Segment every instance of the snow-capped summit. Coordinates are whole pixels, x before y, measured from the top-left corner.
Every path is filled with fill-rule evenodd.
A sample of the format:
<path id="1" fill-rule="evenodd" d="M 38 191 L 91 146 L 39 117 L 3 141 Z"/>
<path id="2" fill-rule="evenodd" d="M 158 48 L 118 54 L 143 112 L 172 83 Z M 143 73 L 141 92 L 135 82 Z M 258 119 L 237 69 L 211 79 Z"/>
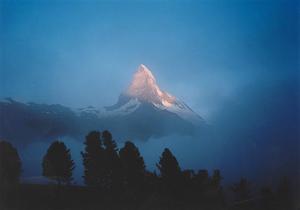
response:
<path id="1" fill-rule="evenodd" d="M 172 105 L 176 99 L 175 97 L 166 92 L 162 91 L 159 87 L 156 82 L 156 80 L 152 73 L 145 65 L 141 64 L 136 72 L 133 77 L 133 79 L 125 94 L 131 97 L 133 97 L 139 99 L 139 100 L 161 105 L 168 107 L 172 106 Z"/>
<path id="2" fill-rule="evenodd" d="M 126 115 L 131 113 L 135 111 L 142 105 L 146 103 L 151 104 L 154 108 L 176 114 L 179 117 L 191 123 L 196 124 L 203 122 L 203 119 L 184 103 L 169 93 L 165 91 L 161 90 L 157 83 L 155 78 L 150 69 L 143 64 L 141 64 L 136 71 L 130 84 L 126 91 L 120 95 L 118 102 L 114 105 L 106 108 L 107 111 L 106 116 L 117 115 Z"/>

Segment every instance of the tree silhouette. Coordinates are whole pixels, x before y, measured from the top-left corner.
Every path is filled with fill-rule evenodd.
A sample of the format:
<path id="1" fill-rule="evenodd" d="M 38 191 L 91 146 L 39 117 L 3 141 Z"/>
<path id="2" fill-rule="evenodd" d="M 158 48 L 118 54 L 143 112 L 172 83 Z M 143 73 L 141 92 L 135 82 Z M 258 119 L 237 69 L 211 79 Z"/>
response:
<path id="1" fill-rule="evenodd" d="M 193 170 L 187 169 L 189 170 L 183 170 L 181 174 L 182 187 L 181 185 L 182 190 L 183 198 L 191 200 L 193 195 L 194 196 L 192 192 L 194 192 L 195 188 L 194 181 L 195 174 Z"/>
<path id="2" fill-rule="evenodd" d="M 21 173 L 21 161 L 18 154 L 17 150 L 13 147 L 11 143 L 4 141 L 0 141 L 0 209 L 6 209 L 6 205 L 14 203 L 13 199 L 17 198 L 15 197 L 18 187 L 19 180 Z"/>
<path id="3" fill-rule="evenodd" d="M 106 131 L 103 131 L 102 135 L 103 141 L 104 147 L 105 145 L 105 149 L 109 154 L 110 152 L 112 156 L 117 156 L 118 154 L 117 155 L 118 150 L 116 142 L 113 140 L 112 135 L 108 130 L 104 130 Z"/>
<path id="4" fill-rule="evenodd" d="M 175 157 L 168 148 L 165 148 L 160 159 L 159 164 L 158 162 L 157 167 L 160 171 L 160 173 L 163 182 L 166 187 L 171 190 L 174 190 L 175 194 L 180 189 L 181 181 L 181 170 L 177 160 Z"/>
<path id="5" fill-rule="evenodd" d="M 159 178 L 157 174 L 156 175 L 156 171 L 151 172 L 149 171 L 145 171 L 145 185 L 148 191 L 149 190 L 153 192 L 157 192 L 158 190 L 159 182 Z"/>
<path id="6" fill-rule="evenodd" d="M 196 184 L 199 190 L 202 191 L 206 190 L 209 184 L 209 178 L 208 171 L 203 169 L 201 170 L 199 170 L 197 174 L 196 174 L 194 179 L 195 179 Z"/>
<path id="7" fill-rule="evenodd" d="M 206 193 L 210 183 L 209 175 L 207 170 L 202 169 L 198 171 L 199 172 L 195 174 L 192 181 L 193 185 L 192 187 L 194 192 L 195 192 L 193 196 L 198 199 L 201 198 L 201 199 L 203 198 L 205 193 Z"/>
<path id="8" fill-rule="evenodd" d="M 210 181 L 211 187 L 211 188 L 215 193 L 215 201 L 221 203 L 219 204 L 225 205 L 225 199 L 223 190 L 221 184 L 221 180 L 224 178 L 221 175 L 221 174 L 220 170 L 216 169 L 213 172 L 213 174 Z"/>
<path id="9" fill-rule="evenodd" d="M 122 181 L 122 177 L 121 162 L 118 154 L 118 150 L 116 142 L 113 140 L 112 135 L 109 131 L 105 130 L 102 134 L 103 141 L 105 154 L 105 160 L 106 164 L 105 169 L 105 185 L 108 190 L 111 190 L 115 191 L 120 189 Z"/>
<path id="10" fill-rule="evenodd" d="M 17 150 L 11 145 L 11 143 L 4 141 L 0 141 L 0 187 L 9 184 L 14 184 L 19 182 L 19 178 L 21 174 L 21 161 L 18 154 Z"/>
<path id="11" fill-rule="evenodd" d="M 249 181 L 245 178 L 241 178 L 239 182 L 235 184 L 231 187 L 231 189 L 235 194 L 237 202 L 238 201 L 246 200 L 250 198 L 251 197 L 250 190 L 250 186 L 251 186 Z"/>
<path id="12" fill-rule="evenodd" d="M 105 162 L 104 149 L 102 145 L 101 136 L 100 132 L 96 131 L 91 131 L 86 137 L 86 139 L 84 143 L 85 145 L 85 151 L 81 153 L 83 160 L 84 170 L 84 174 L 83 176 L 85 184 L 89 186 L 99 187 L 103 187 L 104 183 Z"/>
<path id="13" fill-rule="evenodd" d="M 213 171 L 213 174 L 211 178 L 211 183 L 212 187 L 216 188 L 220 188 L 220 186 L 222 178 L 220 171 L 220 170 L 217 169 Z"/>
<path id="14" fill-rule="evenodd" d="M 122 149 L 120 149 L 119 153 L 121 161 L 123 167 L 123 171 L 125 178 L 125 180 L 128 186 L 126 187 L 135 188 L 136 188 L 141 185 L 145 177 L 145 166 L 143 157 L 140 154 L 138 149 L 132 142 L 128 141 L 127 141 Z"/>
<path id="15" fill-rule="evenodd" d="M 66 147 L 64 143 L 59 141 L 56 141 L 52 143 L 48 149 L 46 154 L 43 159 L 42 165 L 43 169 L 43 176 L 47 177 L 56 181 L 57 181 L 58 185 L 65 184 L 70 184 L 73 178 L 72 177 L 72 173 L 74 169 L 74 162 L 71 158 L 70 150 Z"/>

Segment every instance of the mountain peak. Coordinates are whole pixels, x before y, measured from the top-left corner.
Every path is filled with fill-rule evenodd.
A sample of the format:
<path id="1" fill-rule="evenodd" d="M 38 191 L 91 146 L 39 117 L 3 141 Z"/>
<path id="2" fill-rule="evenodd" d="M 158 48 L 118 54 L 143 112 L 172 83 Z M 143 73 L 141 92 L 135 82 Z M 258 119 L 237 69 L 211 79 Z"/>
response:
<path id="1" fill-rule="evenodd" d="M 133 86 L 135 86 L 135 88 L 141 88 L 141 86 L 144 87 L 146 85 L 151 86 L 155 86 L 156 84 L 156 80 L 152 73 L 144 64 L 140 64 L 140 65 L 137 70 L 133 76 L 133 78 L 131 84 Z"/>
<path id="2" fill-rule="evenodd" d="M 150 69 L 144 65 L 142 63 L 134 74 L 131 82 L 127 90 L 120 95 L 118 100 L 116 104 L 112 106 L 105 107 L 107 111 L 107 116 L 123 115 L 127 115 L 139 113 L 143 111 L 145 107 L 152 107 L 154 112 L 156 111 L 164 113 L 170 113 L 174 114 L 184 120 L 195 125 L 203 124 L 204 120 L 182 101 L 173 96 L 165 91 L 161 90 L 157 83 L 155 78 Z"/>
<path id="3" fill-rule="evenodd" d="M 139 74 L 137 73 L 143 74 L 143 75 L 151 78 L 155 80 L 155 79 L 152 73 L 149 69 L 149 68 L 144 65 L 145 64 L 140 64 L 140 65 L 136 73 L 134 74 Z"/>
<path id="4" fill-rule="evenodd" d="M 160 89 L 156 82 L 156 80 L 151 71 L 143 64 L 141 64 L 138 69 L 133 76 L 132 82 L 131 83 L 126 92 L 126 95 L 136 98 L 142 101 L 151 102 L 149 103 L 159 104 L 163 105 L 167 107 L 172 106 L 172 104 L 175 100 L 176 98 L 165 92 Z"/>

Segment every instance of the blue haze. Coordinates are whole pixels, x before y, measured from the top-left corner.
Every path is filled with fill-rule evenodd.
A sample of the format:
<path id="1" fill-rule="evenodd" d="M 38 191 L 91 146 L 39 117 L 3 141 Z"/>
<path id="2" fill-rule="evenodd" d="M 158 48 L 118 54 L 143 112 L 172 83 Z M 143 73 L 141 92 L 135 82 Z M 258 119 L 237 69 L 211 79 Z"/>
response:
<path id="1" fill-rule="evenodd" d="M 282 171 L 293 171 L 299 158 L 297 154 L 299 146 L 299 67 L 299 13 L 297 1 L 217 1 L 61 1 L 5 1 L 0 2 L 1 7 L 0 14 L 0 98 L 11 97 L 20 101 L 63 105 L 75 108 L 91 105 L 101 107 L 115 103 L 119 94 L 127 87 L 134 72 L 140 63 L 147 65 L 153 72 L 162 88 L 186 102 L 191 108 L 205 118 L 215 129 L 213 136 L 206 138 L 192 139 L 188 137 L 173 136 L 160 139 L 152 139 L 146 143 L 138 143 L 149 169 L 153 170 L 163 148 L 167 146 L 176 154 L 183 168 L 223 168 L 227 177 L 248 175 L 252 177 L 263 176 L 264 171 L 257 165 L 261 162 L 271 167 L 267 169 L 270 175 L 282 168 Z M 36 169 L 33 163 L 40 164 L 40 158 L 48 145 L 38 143 L 27 147 L 22 155 L 25 160 L 24 176 L 35 176 L 41 169 Z M 81 150 L 81 141 L 65 139 L 75 152 Z M 80 158 L 76 152 L 77 163 L 80 164 Z M 271 148 L 267 155 L 264 148 Z"/>

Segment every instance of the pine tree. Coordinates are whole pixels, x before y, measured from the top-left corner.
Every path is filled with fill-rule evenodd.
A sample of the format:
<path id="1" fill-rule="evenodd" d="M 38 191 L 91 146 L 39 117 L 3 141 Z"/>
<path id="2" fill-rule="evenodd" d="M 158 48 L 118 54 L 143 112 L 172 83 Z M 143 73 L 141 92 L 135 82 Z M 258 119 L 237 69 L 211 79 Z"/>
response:
<path id="1" fill-rule="evenodd" d="M 141 186 L 144 180 L 145 176 L 145 165 L 143 157 L 140 154 L 138 149 L 132 142 L 128 141 L 126 141 L 124 146 L 120 151 L 119 153 L 122 165 L 126 183 L 127 183 L 128 187 L 136 189 L 137 187 Z"/>
<path id="2" fill-rule="evenodd" d="M 56 181 L 57 181 L 58 185 L 65 184 L 69 184 L 73 180 L 72 175 L 75 165 L 74 167 L 74 162 L 71 158 L 70 150 L 66 147 L 64 143 L 59 141 L 54 141 L 50 146 L 47 151 L 46 155 L 44 156 L 42 165 L 43 169 L 43 176 L 47 177 Z"/>
<path id="3" fill-rule="evenodd" d="M 11 143 L 4 141 L 0 141 L 0 186 L 4 186 L 4 184 L 14 184 L 19 182 L 19 178 L 21 174 L 21 161 L 18 154 L 17 150 L 11 145 Z"/>
<path id="4" fill-rule="evenodd" d="M 84 176 L 83 176 L 85 184 L 89 186 L 99 187 L 103 187 L 104 183 L 104 174 L 105 164 L 104 149 L 102 145 L 101 136 L 100 132 L 96 131 L 91 131 L 86 137 L 86 139 L 84 143 L 85 145 L 85 151 L 81 153 L 83 159 L 84 171 Z"/>
<path id="5" fill-rule="evenodd" d="M 157 165 L 158 169 L 160 170 L 160 174 L 162 178 L 162 180 L 165 186 L 169 189 L 177 191 L 181 186 L 181 170 L 179 166 L 178 162 L 174 155 L 172 154 L 170 150 L 166 148 L 163 152 L 159 162 Z"/>
<path id="6" fill-rule="evenodd" d="M 220 170 L 216 169 L 213 171 L 212 179 L 211 177 L 211 183 L 212 187 L 216 188 L 214 189 L 219 189 L 221 186 L 221 182 L 222 178 Z"/>
<path id="7" fill-rule="evenodd" d="M 119 155 L 117 154 L 118 150 L 116 142 L 113 140 L 112 135 L 108 130 L 104 130 L 106 131 L 103 131 L 102 135 L 103 141 L 103 143 L 105 147 L 105 151 L 108 151 L 106 152 L 111 154 L 109 155 L 115 156 Z"/>
<path id="8" fill-rule="evenodd" d="M 105 183 L 106 189 L 115 191 L 120 189 L 122 181 L 122 177 L 121 162 L 118 154 L 118 150 L 116 142 L 113 140 L 112 135 L 109 131 L 105 130 L 102 134 L 103 141 L 105 154 L 105 160 L 106 164 L 105 171 Z"/>
<path id="9" fill-rule="evenodd" d="M 195 180 L 200 191 L 202 191 L 206 190 L 209 184 L 209 178 L 208 171 L 205 169 L 201 169 L 203 170 L 199 170 L 195 177 Z"/>
<path id="10" fill-rule="evenodd" d="M 223 189 L 221 185 L 221 182 L 223 178 L 221 175 L 221 174 L 220 170 L 216 169 L 213 172 L 213 174 L 211 178 L 211 188 L 215 193 L 216 197 L 216 201 L 222 202 L 221 203 L 223 206 L 225 202 L 224 198 L 224 194 Z"/>
<path id="11" fill-rule="evenodd" d="M 11 143 L 4 141 L 0 141 L 0 209 L 7 209 L 3 206 L 5 206 L 16 199 L 16 197 L 18 189 L 19 180 L 21 173 L 21 161 L 18 154 L 17 150 L 13 147 Z"/>

